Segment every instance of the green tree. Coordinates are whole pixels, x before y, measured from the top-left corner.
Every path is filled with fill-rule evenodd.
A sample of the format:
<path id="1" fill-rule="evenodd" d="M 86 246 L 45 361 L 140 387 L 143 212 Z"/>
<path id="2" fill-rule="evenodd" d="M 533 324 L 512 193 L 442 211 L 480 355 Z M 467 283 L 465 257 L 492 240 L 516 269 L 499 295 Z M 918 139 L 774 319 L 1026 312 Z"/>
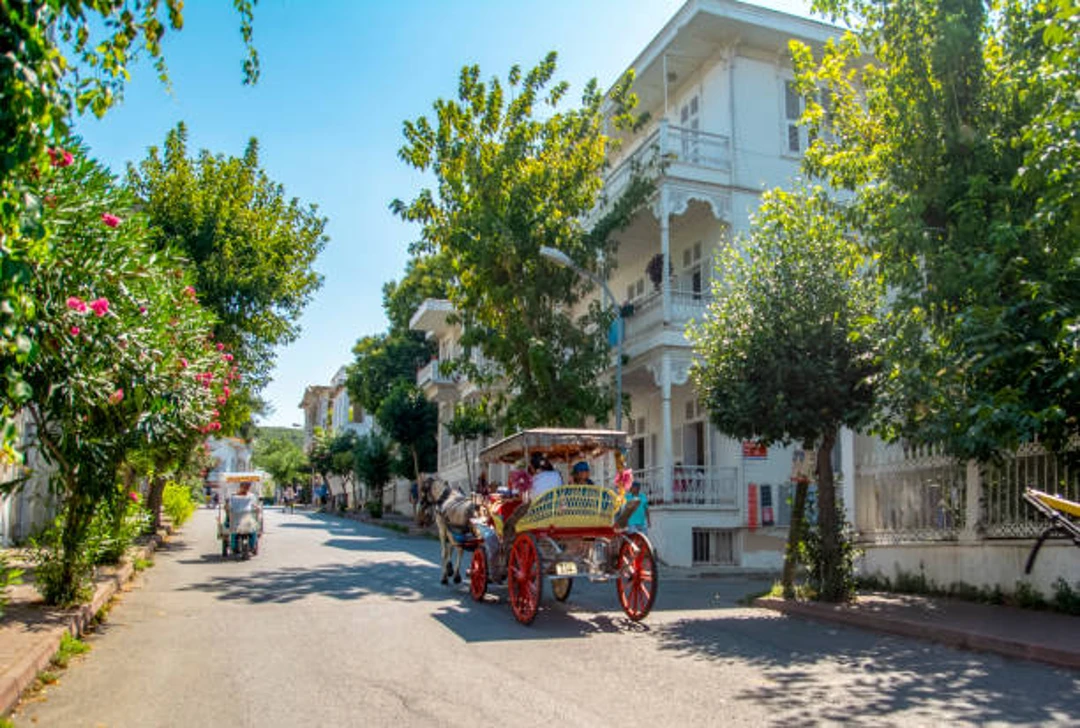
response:
<path id="1" fill-rule="evenodd" d="M 329 488 L 329 476 L 333 470 L 333 460 L 330 447 L 333 437 L 329 430 L 321 427 L 315 427 L 312 440 L 307 455 L 309 463 L 314 473 L 318 475 L 328 490 Z"/>
<path id="2" fill-rule="evenodd" d="M 358 502 L 355 486 L 355 466 L 356 450 L 359 438 L 355 431 L 349 430 L 344 430 L 335 433 L 329 444 L 330 472 L 341 479 L 349 500 L 355 508 Z"/>
<path id="3" fill-rule="evenodd" d="M 313 269 L 314 261 L 327 242 L 324 232 L 326 219 L 318 216 L 315 206 L 305 206 L 296 199 L 286 199 L 282 185 L 273 182 L 259 166 L 258 141 L 252 138 L 240 159 L 202 151 L 195 160 L 188 157 L 186 128 L 181 124 L 167 134 L 163 152 L 152 147 L 147 158 L 136 167 L 129 166 L 129 184 L 143 202 L 160 247 L 180 249 L 190 260 L 196 274 L 198 299 L 218 316 L 215 335 L 235 357 L 247 396 L 256 397 L 268 381 L 275 361 L 274 347 L 294 341 L 299 332 L 298 319 L 308 301 L 321 284 L 321 277 Z M 226 423 L 231 429 L 247 418 L 247 412 L 233 413 Z M 233 401 L 243 403 L 243 395 Z"/>
<path id="4" fill-rule="evenodd" d="M 145 218 L 132 211 L 134 201 L 102 167 L 75 152 L 70 164 L 40 174 L 27 186 L 44 202 L 43 220 L 56 237 L 48 252 L 35 261 L 27 286 L 39 309 L 27 343 L 29 355 L 23 374 L 34 395 L 28 407 L 41 453 L 54 468 L 53 484 L 61 496 L 63 512 L 56 566 L 47 600 L 64 603 L 79 596 L 81 558 L 87 530 L 98 504 L 127 494 L 116 486 L 121 464 L 138 449 L 174 448 L 178 442 L 191 449 L 206 433 L 220 429 L 218 408 L 230 375 L 228 365 L 210 338 L 213 317 L 188 294 L 189 284 L 177 255 L 152 249 Z"/>
<path id="5" fill-rule="evenodd" d="M 0 48 L 4 49 L 4 62 L 0 64 L 0 188 L 0 365 L 5 381 L 7 405 L 0 414 L 0 443 L 7 459 L 18 457 L 12 449 L 14 409 L 27 401 L 33 392 L 21 375 L 29 357 L 31 323 L 38 304 L 30 297 L 26 284 L 33 268 L 50 245 L 49 231 L 42 214 L 43 202 L 26 182 L 51 166 L 69 164 L 70 155 L 57 145 L 67 134 L 71 115 L 89 110 L 100 118 L 121 95 L 135 61 L 144 54 L 154 59 L 160 79 L 168 81 L 160 43 L 167 29 L 179 30 L 183 23 L 181 0 L 86 2 L 82 0 L 3 0 L 0 4 Z M 234 0 L 249 53 L 244 66 L 246 82 L 256 82 L 259 61 L 251 44 L 253 0 Z"/>
<path id="6" fill-rule="evenodd" d="M 842 547 L 831 457 L 840 427 L 863 427 L 874 403 L 872 382 L 880 338 L 879 313 L 881 288 L 868 259 L 847 228 L 841 209 L 820 189 L 791 192 L 776 190 L 766 193 L 745 246 L 728 248 L 719 263 L 713 298 L 703 323 L 689 332 L 700 357 L 693 370 L 694 381 L 717 429 L 731 437 L 756 440 L 764 444 L 795 442 L 817 451 L 818 510 L 821 535 L 821 597 L 829 602 L 846 598 L 850 587 L 841 571 Z M 793 513 L 785 572 L 785 591 L 790 592 L 794 549 L 798 547 L 802 530 L 802 513 Z M 796 500 L 805 503 L 805 492 Z"/>
<path id="7" fill-rule="evenodd" d="M 495 432 L 495 425 L 486 402 L 462 402 L 455 405 L 454 414 L 451 420 L 443 424 L 455 443 L 464 443 L 467 476 L 471 487 L 473 486 L 472 461 L 468 449 L 470 443 L 474 443 L 482 437 L 491 437 Z"/>
<path id="8" fill-rule="evenodd" d="M 438 415 L 437 406 L 425 398 L 423 394 L 414 384 L 399 383 L 384 400 L 376 415 L 377 424 L 408 456 L 406 460 L 408 467 L 400 474 L 410 479 L 418 479 L 420 473 L 432 471 L 436 468 Z"/>
<path id="9" fill-rule="evenodd" d="M 393 456 L 391 444 L 382 433 L 372 431 L 359 438 L 355 452 L 354 466 L 357 479 L 365 484 L 369 503 L 375 503 L 380 515 L 384 488 L 391 478 Z"/>
<path id="10" fill-rule="evenodd" d="M 283 488 L 290 485 L 296 486 L 303 481 L 308 471 L 309 465 L 300 444 L 285 436 L 260 438 L 256 440 L 252 460 L 253 465 L 266 471 L 277 485 Z"/>
<path id="11" fill-rule="evenodd" d="M 353 348 L 354 361 L 347 369 L 346 385 L 352 402 L 361 406 L 366 412 L 377 413 L 387 395 L 400 383 L 415 384 L 417 370 L 429 361 L 435 352 L 434 343 L 426 340 L 420 332 L 402 331 L 362 337 Z"/>
<path id="12" fill-rule="evenodd" d="M 1080 376 L 1077 364 L 1080 288 L 1076 261 L 1080 252 L 1080 187 L 1077 95 L 1080 91 L 1077 0 L 983 2 L 976 0 L 891 1 L 819 0 L 817 9 L 848 17 L 854 30 L 815 59 L 805 45 L 793 44 L 800 85 L 809 98 L 805 118 L 816 138 L 806 157 L 805 169 L 835 189 L 849 191 L 856 231 L 873 246 L 892 294 L 889 345 L 879 383 L 885 435 L 941 444 L 953 456 L 985 460 L 1034 439 L 1059 450 L 1080 431 Z"/>
<path id="13" fill-rule="evenodd" d="M 553 81 L 557 59 L 553 52 L 525 74 L 515 65 L 504 84 L 497 77 L 484 84 L 475 65 L 461 71 L 457 100 L 436 100 L 433 122 L 424 117 L 404 123 L 405 144 L 398 154 L 406 164 L 437 177 L 437 190 L 423 189 L 409 204 L 396 199 L 391 207 L 405 220 L 422 224 L 421 240 L 412 247 L 415 254 L 438 256 L 450 265 L 446 292 L 466 327 L 465 348 L 477 348 L 500 368 L 514 397 L 506 406 L 505 415 L 511 425 L 557 424 L 582 425 L 589 417 L 603 419 L 614 403 L 611 390 L 600 383 L 611 360 L 606 341 L 594 332 L 607 330 L 611 315 L 596 303 L 577 319 L 571 313 L 592 287 L 588 281 L 541 258 L 539 248 L 545 245 L 559 248 L 581 266 L 603 276 L 615 244 L 609 233 L 624 225 L 652 188 L 640 179 L 597 225 L 587 230 L 582 222 L 597 204 L 605 162 L 615 143 L 604 133 L 606 101 L 626 112 L 613 115 L 614 126 L 625 129 L 636 121 L 630 114 L 636 99 L 629 93 L 630 73 L 605 96 L 594 81 L 586 85 L 579 109 L 559 110 L 569 84 Z"/>

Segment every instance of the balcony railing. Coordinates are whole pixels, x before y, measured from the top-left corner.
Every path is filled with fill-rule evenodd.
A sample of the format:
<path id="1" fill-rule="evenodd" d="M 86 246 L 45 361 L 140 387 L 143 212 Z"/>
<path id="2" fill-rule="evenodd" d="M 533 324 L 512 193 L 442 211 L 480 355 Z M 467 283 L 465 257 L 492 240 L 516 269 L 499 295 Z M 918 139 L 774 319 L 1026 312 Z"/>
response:
<path id="1" fill-rule="evenodd" d="M 634 151 L 615 167 L 605 179 L 604 194 L 608 201 L 616 200 L 636 173 L 652 176 L 659 174 L 659 165 L 669 166 L 676 164 L 685 164 L 716 171 L 729 172 L 731 168 L 731 149 L 730 138 L 726 136 L 672 125 L 663 120 Z"/>
<path id="2" fill-rule="evenodd" d="M 634 476 L 642 485 L 652 506 L 668 505 L 739 508 L 739 496 L 738 469 L 733 467 L 676 466 L 669 487 L 662 467 L 658 467 L 635 470 Z"/>
<path id="3" fill-rule="evenodd" d="M 663 323 L 663 298 L 662 291 L 656 291 L 634 302 L 633 315 L 625 320 L 625 340 L 629 342 L 654 331 Z M 672 290 L 671 295 L 671 303 L 670 322 L 682 328 L 691 320 L 702 320 L 711 296 L 706 292 L 697 292 L 678 290 Z"/>
<path id="4" fill-rule="evenodd" d="M 418 386 L 422 388 L 429 385 L 449 385 L 454 384 L 456 380 L 453 375 L 442 373 L 439 360 L 433 359 L 417 371 L 416 381 Z"/>

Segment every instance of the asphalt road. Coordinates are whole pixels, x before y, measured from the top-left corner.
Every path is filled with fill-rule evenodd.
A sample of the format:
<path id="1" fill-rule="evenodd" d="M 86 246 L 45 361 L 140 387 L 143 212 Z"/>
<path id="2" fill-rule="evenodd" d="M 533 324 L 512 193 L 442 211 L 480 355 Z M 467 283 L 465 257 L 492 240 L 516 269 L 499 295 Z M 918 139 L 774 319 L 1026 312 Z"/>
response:
<path id="1" fill-rule="evenodd" d="M 631 624 L 619 610 L 613 584 L 578 583 L 567 605 L 555 605 L 546 589 L 542 610 L 531 628 L 516 624 L 499 586 L 482 605 L 471 601 L 465 585 L 445 587 L 438 583 L 437 544 L 379 528 L 306 513 L 269 512 L 263 550 L 248 562 L 222 561 L 214 537 L 212 511 L 202 510 L 113 609 L 106 626 L 89 639 L 92 650 L 61 675 L 60 682 L 22 705 L 14 717 L 16 726 L 162 727 L 175 726 L 665 726 L 853 724 L 857 725 L 1079 725 L 1080 673 L 851 629 L 822 625 L 736 605 L 737 598 L 761 585 L 736 578 L 662 581 L 655 611 L 642 624 Z"/>

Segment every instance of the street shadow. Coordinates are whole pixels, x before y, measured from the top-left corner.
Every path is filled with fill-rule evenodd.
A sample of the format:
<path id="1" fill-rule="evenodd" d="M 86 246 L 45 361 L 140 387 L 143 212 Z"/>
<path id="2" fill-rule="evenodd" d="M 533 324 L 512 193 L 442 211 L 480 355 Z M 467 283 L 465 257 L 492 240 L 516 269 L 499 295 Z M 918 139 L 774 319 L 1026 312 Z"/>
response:
<path id="1" fill-rule="evenodd" d="M 191 584 L 182 589 L 186 591 L 206 591 L 223 600 L 246 602 L 251 604 L 288 603 L 314 596 L 319 596 L 346 601 L 355 601 L 370 597 L 387 597 L 408 602 L 448 598 L 447 592 L 434 588 L 439 586 L 430 565 L 406 559 L 392 559 L 369 563 L 337 564 L 310 567 L 289 567 L 243 574 L 216 575 L 204 581 Z"/>
<path id="2" fill-rule="evenodd" d="M 434 619 L 467 643 L 581 638 L 604 633 L 637 633 L 649 631 L 647 625 L 632 622 L 624 617 L 581 610 L 574 605 L 543 601 L 533 623 L 527 626 L 516 622 L 504 592 L 486 595 L 482 602 L 474 602 L 466 591 L 459 603 L 439 607 L 433 615 Z"/>
<path id="3" fill-rule="evenodd" d="M 768 707 L 774 723 L 807 725 L 840 722 L 858 726 L 882 725 L 883 717 L 907 710 L 919 722 L 1045 724 L 1080 715 L 1080 673 L 985 654 L 966 652 L 927 642 L 904 639 L 856 629 L 747 610 L 732 610 L 719 617 L 681 620 L 655 628 L 652 632 L 662 649 L 682 656 L 761 668 L 769 682 L 737 693 L 734 699 Z M 838 691 L 845 695 L 843 702 L 834 699 Z M 1029 694 L 1024 688 L 1039 688 Z"/>

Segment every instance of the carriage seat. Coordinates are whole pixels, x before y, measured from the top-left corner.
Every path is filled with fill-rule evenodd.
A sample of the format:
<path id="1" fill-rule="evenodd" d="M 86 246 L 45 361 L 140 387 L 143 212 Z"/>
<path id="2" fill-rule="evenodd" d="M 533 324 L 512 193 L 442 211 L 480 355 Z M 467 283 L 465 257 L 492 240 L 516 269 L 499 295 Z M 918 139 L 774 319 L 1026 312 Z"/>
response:
<path id="1" fill-rule="evenodd" d="M 523 503 L 523 499 L 519 496 L 508 496 L 496 493 L 489 496 L 488 510 L 490 514 L 497 533 L 501 537 L 503 532 L 503 528 L 506 521 Z"/>

